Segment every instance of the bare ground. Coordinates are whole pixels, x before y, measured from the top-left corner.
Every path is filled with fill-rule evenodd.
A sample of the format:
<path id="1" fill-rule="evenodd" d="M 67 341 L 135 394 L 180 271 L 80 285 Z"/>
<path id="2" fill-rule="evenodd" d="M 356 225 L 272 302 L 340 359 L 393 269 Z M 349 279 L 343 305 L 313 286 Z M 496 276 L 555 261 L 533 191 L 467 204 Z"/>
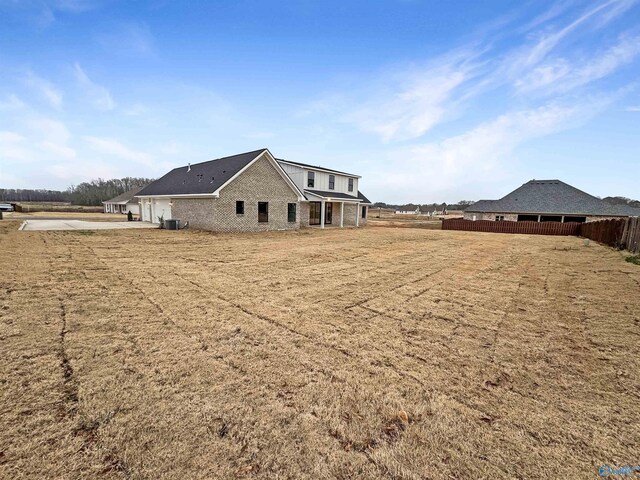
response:
<path id="1" fill-rule="evenodd" d="M 595 478 L 600 465 L 640 464 L 640 360 L 640 269 L 610 249 L 576 238 L 506 235 L 414 229 L 373 228 L 250 235 L 218 235 L 184 231 L 16 232 L 18 222 L 0 221 L 0 478 L 534 478 Z"/>

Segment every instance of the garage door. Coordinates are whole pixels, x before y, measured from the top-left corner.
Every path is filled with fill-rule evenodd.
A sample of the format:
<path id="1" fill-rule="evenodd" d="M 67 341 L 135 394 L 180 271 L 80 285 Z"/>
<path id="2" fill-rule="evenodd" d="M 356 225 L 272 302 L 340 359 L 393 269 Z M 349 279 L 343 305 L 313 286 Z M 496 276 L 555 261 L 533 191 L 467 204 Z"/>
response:
<path id="1" fill-rule="evenodd" d="M 152 223 L 159 223 L 159 217 L 163 217 L 164 221 L 165 220 L 171 219 L 171 210 L 170 199 L 158 199 L 153 201 L 153 216 Z"/>

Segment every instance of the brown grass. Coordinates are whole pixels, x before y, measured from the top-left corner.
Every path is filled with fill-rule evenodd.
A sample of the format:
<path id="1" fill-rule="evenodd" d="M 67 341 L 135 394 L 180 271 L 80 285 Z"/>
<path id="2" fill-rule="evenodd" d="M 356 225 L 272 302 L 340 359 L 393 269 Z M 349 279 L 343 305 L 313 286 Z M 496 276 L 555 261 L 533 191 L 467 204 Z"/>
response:
<path id="1" fill-rule="evenodd" d="M 246 235 L 218 235 L 185 231 L 139 230 L 101 231 L 89 236 L 70 232 L 16 232 L 17 222 L 0 222 L 1 271 L 0 282 L 0 477 L 5 478 L 529 478 L 595 478 L 600 464 L 623 465 L 638 462 L 640 395 L 640 270 L 610 249 L 571 238 L 383 228 Z"/>

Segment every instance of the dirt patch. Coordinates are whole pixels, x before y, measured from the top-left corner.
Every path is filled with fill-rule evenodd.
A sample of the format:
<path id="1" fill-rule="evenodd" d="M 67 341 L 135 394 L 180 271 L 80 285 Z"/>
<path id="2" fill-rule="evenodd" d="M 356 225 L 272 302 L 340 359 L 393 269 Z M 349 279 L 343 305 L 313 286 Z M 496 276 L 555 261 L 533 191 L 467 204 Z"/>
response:
<path id="1" fill-rule="evenodd" d="M 0 419 L 0 478 L 59 478 L 495 478 L 596 477 L 600 465 L 634 465 L 640 444 L 636 423 L 640 413 L 639 295 L 640 270 L 610 249 L 569 237 L 520 236 L 398 228 L 375 228 L 238 235 L 219 235 L 193 231 L 111 230 L 83 236 L 75 232 L 18 232 L 13 222 L 0 222 L 0 246 L 3 252 L 0 285 L 0 387 L 3 409 Z"/>

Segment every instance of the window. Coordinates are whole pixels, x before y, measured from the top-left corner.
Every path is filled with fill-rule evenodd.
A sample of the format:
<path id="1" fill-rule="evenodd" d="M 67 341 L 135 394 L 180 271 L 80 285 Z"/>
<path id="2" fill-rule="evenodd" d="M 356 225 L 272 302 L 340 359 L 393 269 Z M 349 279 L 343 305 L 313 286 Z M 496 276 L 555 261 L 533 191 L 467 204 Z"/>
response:
<path id="1" fill-rule="evenodd" d="M 258 222 L 263 223 L 269 222 L 268 221 L 268 202 L 258 202 Z"/>
<path id="2" fill-rule="evenodd" d="M 309 202 L 309 209 L 310 213 L 309 218 L 309 225 L 320 225 L 321 221 L 321 202 Z"/>
<path id="3" fill-rule="evenodd" d="M 239 215 L 244 215 L 244 201 L 236 201 L 236 214 Z"/>
<path id="4" fill-rule="evenodd" d="M 309 172 L 308 173 L 308 179 L 307 186 L 311 188 L 313 188 L 315 183 L 315 173 L 311 171 Z"/>
<path id="5" fill-rule="evenodd" d="M 296 221 L 296 204 L 294 203 L 288 203 L 288 222 L 293 223 L 297 222 Z"/>
<path id="6" fill-rule="evenodd" d="M 531 221 L 538 222 L 538 215 L 531 215 L 523 214 L 519 214 L 518 217 L 517 221 Z"/>
<path id="7" fill-rule="evenodd" d="M 504 221 L 504 215 L 496 215 L 495 217 L 495 221 Z"/>
<path id="8" fill-rule="evenodd" d="M 353 192 L 354 186 L 354 180 L 353 178 L 349 178 L 348 181 L 348 190 L 349 192 Z"/>
<path id="9" fill-rule="evenodd" d="M 366 219 L 367 207 L 365 206 L 362 207 L 361 217 L 364 219 Z"/>
<path id="10" fill-rule="evenodd" d="M 333 175 L 329 175 L 329 190 L 334 190 L 335 186 L 335 176 Z"/>

